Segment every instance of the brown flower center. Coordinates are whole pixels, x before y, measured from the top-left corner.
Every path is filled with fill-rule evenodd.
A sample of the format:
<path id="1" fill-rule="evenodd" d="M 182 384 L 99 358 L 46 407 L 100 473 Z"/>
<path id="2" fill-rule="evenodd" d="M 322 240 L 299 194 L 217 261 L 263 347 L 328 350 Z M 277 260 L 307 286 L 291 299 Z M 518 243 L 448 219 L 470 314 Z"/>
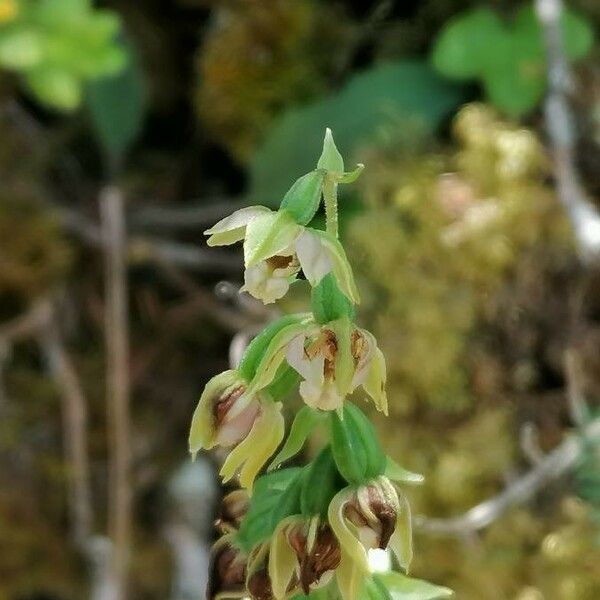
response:
<path id="1" fill-rule="evenodd" d="M 246 387 L 242 385 L 230 391 L 226 391 L 226 393 L 220 397 L 213 407 L 213 416 L 217 427 L 223 423 L 227 414 L 236 401 L 244 394 Z"/>
<path id="2" fill-rule="evenodd" d="M 294 261 L 295 257 L 293 255 L 285 256 L 276 255 L 267 259 L 266 260 L 267 265 L 274 270 L 277 269 L 284 269 L 292 265 Z"/>

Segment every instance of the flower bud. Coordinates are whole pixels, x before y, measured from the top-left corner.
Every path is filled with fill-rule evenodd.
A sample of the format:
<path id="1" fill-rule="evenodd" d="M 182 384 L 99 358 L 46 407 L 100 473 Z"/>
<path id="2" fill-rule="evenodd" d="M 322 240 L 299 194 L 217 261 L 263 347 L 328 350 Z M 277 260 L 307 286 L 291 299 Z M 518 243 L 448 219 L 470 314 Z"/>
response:
<path id="1" fill-rule="evenodd" d="M 376 548 L 385 549 L 394 531 L 400 507 L 397 493 L 390 482 L 384 476 L 374 481 L 357 489 L 354 497 L 345 507 L 344 516 L 358 528 L 361 541 L 368 549 Z"/>
<path id="2" fill-rule="evenodd" d="M 233 532 L 238 530 L 248 510 L 250 500 L 248 492 L 240 489 L 230 493 L 223 498 L 221 505 L 221 512 L 215 524 L 216 529 L 222 534 Z"/>
<path id="3" fill-rule="evenodd" d="M 214 545 L 211 557 L 209 585 L 207 591 L 207 599 L 212 600 L 221 594 L 230 594 L 235 597 L 245 590 L 247 563 L 247 557 L 238 549 L 232 544 L 230 536 L 224 536 Z"/>

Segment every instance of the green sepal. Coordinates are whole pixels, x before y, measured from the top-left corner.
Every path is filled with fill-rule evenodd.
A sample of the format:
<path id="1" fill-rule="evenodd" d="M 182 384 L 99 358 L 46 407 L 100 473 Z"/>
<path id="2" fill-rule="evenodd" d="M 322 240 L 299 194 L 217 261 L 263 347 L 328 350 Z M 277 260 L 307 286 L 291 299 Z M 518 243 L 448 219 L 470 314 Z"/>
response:
<path id="1" fill-rule="evenodd" d="M 282 448 L 270 464 L 268 469 L 271 470 L 276 468 L 284 462 L 295 456 L 303 447 L 308 437 L 318 423 L 327 415 L 308 406 L 304 406 L 296 415 L 289 432 L 287 439 Z"/>
<path id="2" fill-rule="evenodd" d="M 355 317 L 355 309 L 353 304 L 346 295 L 342 293 L 337 284 L 336 279 L 333 273 L 329 273 L 312 289 L 311 306 L 314 317 L 317 323 L 324 324 L 347 316 L 352 322 Z"/>
<path id="3" fill-rule="evenodd" d="M 300 500 L 301 512 L 306 517 L 311 517 L 319 515 L 326 518 L 329 505 L 334 496 L 345 484 L 340 485 L 340 479 L 330 446 L 326 446 L 308 466 L 303 476 Z"/>
<path id="4" fill-rule="evenodd" d="M 453 596 L 453 592 L 448 588 L 436 585 L 423 580 L 411 578 L 399 572 L 375 573 L 372 578 L 378 589 L 388 594 L 387 596 L 379 596 L 379 598 L 385 598 L 391 600 L 438 600 Z"/>
<path id="5" fill-rule="evenodd" d="M 324 172 L 321 170 L 315 170 L 299 178 L 285 195 L 281 203 L 281 209 L 285 209 L 299 225 L 307 225 L 313 218 L 318 210 L 321 199 L 321 191 Z"/>
<path id="6" fill-rule="evenodd" d="M 281 330 L 290 325 L 298 323 L 307 318 L 305 314 L 295 314 L 291 315 L 287 315 L 271 323 L 258 335 L 254 338 L 245 351 L 238 368 L 238 372 L 246 381 L 250 382 L 254 377 L 258 367 L 271 341 Z"/>
<path id="7" fill-rule="evenodd" d="M 363 596 L 365 600 L 391 600 L 391 596 L 385 587 L 380 581 L 370 577 L 365 579 L 361 599 Z"/>
<path id="8" fill-rule="evenodd" d="M 302 232 L 302 227 L 298 225 L 290 213 L 286 209 L 281 209 L 276 212 L 270 212 L 256 217 L 249 222 L 246 227 L 244 246 L 244 259 L 246 268 L 253 266 L 268 258 L 276 255 L 288 249 Z"/>
<path id="9" fill-rule="evenodd" d="M 367 470 L 368 460 L 365 443 L 361 438 L 353 420 L 347 417 L 347 410 L 343 408 L 341 417 L 338 410 L 330 413 L 330 435 L 332 452 L 338 471 L 349 484 L 359 485 L 367 480 Z"/>
<path id="10" fill-rule="evenodd" d="M 389 479 L 399 484 L 420 485 L 425 481 L 425 477 L 421 474 L 412 472 L 405 469 L 396 463 L 389 455 L 386 460 L 386 465 L 384 475 Z"/>
<path id="11" fill-rule="evenodd" d="M 367 459 L 365 474 L 365 479 L 368 480 L 374 479 L 384 474 L 387 462 L 387 458 L 382 448 L 378 438 L 376 430 L 371 422 L 358 407 L 349 402 L 345 403 L 344 419 L 352 422 L 357 432 L 359 438 L 364 446 Z"/>
<path id="12" fill-rule="evenodd" d="M 299 511 L 299 489 L 298 482 L 303 470 L 302 468 L 290 468 L 280 470 L 261 476 L 255 482 L 248 512 L 242 522 L 236 537 L 241 548 L 248 552 L 258 544 L 271 536 L 278 522 L 274 522 L 274 513 L 280 514 L 286 510 L 293 510 L 288 514 L 294 514 Z M 289 489 L 294 490 L 296 486 L 296 503 L 291 507 Z"/>
<path id="13" fill-rule="evenodd" d="M 344 172 L 344 160 L 337 148 L 330 128 L 327 128 L 325 135 L 322 152 L 317 164 L 317 168 L 334 173 L 341 174 Z"/>

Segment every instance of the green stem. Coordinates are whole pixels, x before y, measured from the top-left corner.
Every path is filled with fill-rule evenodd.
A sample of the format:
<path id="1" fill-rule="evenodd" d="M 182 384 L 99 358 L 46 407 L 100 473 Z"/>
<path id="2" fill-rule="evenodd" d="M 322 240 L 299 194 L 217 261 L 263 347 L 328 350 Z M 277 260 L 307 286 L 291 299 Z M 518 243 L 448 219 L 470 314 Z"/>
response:
<path id="1" fill-rule="evenodd" d="M 338 239 L 338 209 L 337 188 L 337 184 L 333 179 L 326 175 L 323 182 L 323 195 L 325 204 L 326 224 L 326 231 Z"/>

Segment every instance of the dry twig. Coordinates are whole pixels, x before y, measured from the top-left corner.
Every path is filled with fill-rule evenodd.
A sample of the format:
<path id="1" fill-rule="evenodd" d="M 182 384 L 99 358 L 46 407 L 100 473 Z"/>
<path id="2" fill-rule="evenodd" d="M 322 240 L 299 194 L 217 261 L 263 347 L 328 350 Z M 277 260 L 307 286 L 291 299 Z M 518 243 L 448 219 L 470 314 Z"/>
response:
<path id="1" fill-rule="evenodd" d="M 105 327 L 107 362 L 107 398 L 110 468 L 109 503 L 109 532 L 113 543 L 112 564 L 116 589 L 115 600 L 124 600 L 126 596 L 126 581 L 131 548 L 131 506 L 132 502 L 129 397 L 129 330 L 127 301 L 128 293 L 126 266 L 126 237 L 122 191 L 110 185 L 101 192 L 100 205 L 105 262 Z"/>

